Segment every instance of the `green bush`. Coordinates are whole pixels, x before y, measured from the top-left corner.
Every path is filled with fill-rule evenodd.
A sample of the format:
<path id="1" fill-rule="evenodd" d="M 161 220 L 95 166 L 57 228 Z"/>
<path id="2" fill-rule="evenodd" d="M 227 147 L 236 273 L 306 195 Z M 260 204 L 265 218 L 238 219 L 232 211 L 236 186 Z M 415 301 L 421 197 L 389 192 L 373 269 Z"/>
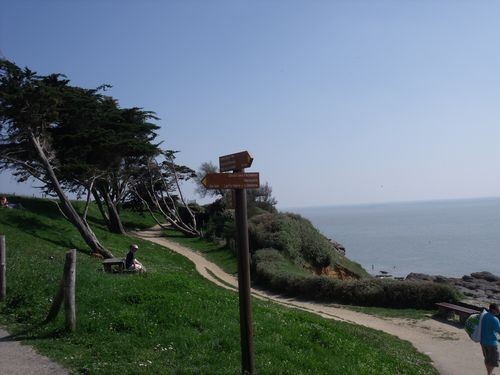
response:
<path id="1" fill-rule="evenodd" d="M 367 277 L 368 273 L 357 263 L 350 261 L 349 259 L 335 251 L 327 238 L 322 235 L 309 221 L 296 214 L 271 214 L 269 213 L 252 217 L 249 222 L 249 239 L 251 252 L 254 253 L 260 249 L 271 248 L 275 249 L 281 253 L 300 267 L 310 265 L 316 268 L 324 268 L 330 266 L 339 266 L 347 270 L 353 275 L 357 277 Z"/>
<path id="2" fill-rule="evenodd" d="M 420 309 L 433 308 L 436 302 L 448 301 L 453 302 L 458 301 L 458 294 L 452 287 L 440 284 L 429 282 L 386 280 L 372 278 L 344 281 L 327 277 L 308 274 L 292 273 L 286 269 L 286 259 L 276 249 L 265 249 L 257 252 L 253 258 L 254 281 L 273 291 L 295 297 L 301 297 L 313 300 L 333 302 L 363 306 L 372 306 L 396 308 L 416 308 Z"/>
<path id="3" fill-rule="evenodd" d="M 234 238 L 235 231 L 234 210 L 227 210 L 223 200 L 220 199 L 211 204 L 204 206 L 204 214 L 199 223 L 203 233 L 204 238 L 214 242 L 225 240 L 227 244 L 230 239 Z"/>
<path id="4" fill-rule="evenodd" d="M 304 261 L 316 267 L 326 267 L 330 265 L 332 261 L 333 250 L 327 239 L 323 236 L 313 227 L 309 221 L 297 215 L 291 214 L 271 214 L 258 215 L 250 220 L 249 229 L 250 246 L 253 251 L 264 248 L 274 248 L 281 252 L 298 264 L 304 264 Z"/>

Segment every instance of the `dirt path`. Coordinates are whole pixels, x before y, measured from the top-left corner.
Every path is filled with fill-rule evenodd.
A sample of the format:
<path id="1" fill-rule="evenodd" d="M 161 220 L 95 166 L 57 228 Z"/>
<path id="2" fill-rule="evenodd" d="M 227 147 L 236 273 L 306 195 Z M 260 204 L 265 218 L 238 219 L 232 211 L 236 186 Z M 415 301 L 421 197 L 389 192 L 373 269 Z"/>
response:
<path id="1" fill-rule="evenodd" d="M 464 330 L 432 319 L 418 320 L 387 318 L 381 318 L 341 308 L 313 302 L 306 302 L 289 299 L 260 290 L 252 289 L 252 293 L 254 297 L 275 302 L 285 306 L 310 312 L 321 316 L 325 318 L 339 320 L 368 327 L 386 332 L 399 338 L 411 342 L 419 351 L 428 355 L 432 360 L 435 366 L 442 375 L 465 375 L 482 374 L 485 370 L 480 346 L 469 339 Z M 201 255 L 164 237 L 159 237 L 160 231 L 156 229 L 131 233 L 142 238 L 166 247 L 190 259 L 194 264 L 197 270 L 202 276 L 221 287 L 235 291 L 237 290 L 237 279 L 233 276 L 226 273 L 216 265 L 208 261 Z"/>
<path id="2" fill-rule="evenodd" d="M 49 359 L 37 353 L 29 346 L 22 345 L 17 341 L 11 337 L 7 331 L 0 329 L 0 374 L 11 375 L 69 375 L 68 371 L 58 364 L 53 362 Z"/>

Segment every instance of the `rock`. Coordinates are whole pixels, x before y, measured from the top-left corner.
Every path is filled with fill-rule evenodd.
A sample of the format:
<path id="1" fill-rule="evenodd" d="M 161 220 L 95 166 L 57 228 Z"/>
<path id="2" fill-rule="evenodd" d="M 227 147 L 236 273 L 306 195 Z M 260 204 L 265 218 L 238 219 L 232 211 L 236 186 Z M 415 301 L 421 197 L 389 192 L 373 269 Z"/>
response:
<path id="1" fill-rule="evenodd" d="M 438 283 L 448 283 L 449 281 L 449 279 L 445 277 L 438 275 L 439 276 L 435 276 L 434 281 Z"/>
<path id="2" fill-rule="evenodd" d="M 460 278 L 449 278 L 439 275 L 430 275 L 418 273 L 411 273 L 407 275 L 406 280 L 423 281 L 434 282 L 444 284 L 448 284 L 455 287 L 461 294 L 467 297 L 466 300 L 476 305 L 487 306 L 491 303 L 500 301 L 500 277 L 494 275 L 489 272 L 477 272 L 470 275 L 465 275 Z"/>
<path id="3" fill-rule="evenodd" d="M 496 282 L 500 281 L 500 277 L 496 276 L 489 272 L 483 271 L 481 272 L 472 273 L 471 276 L 476 279 L 482 279 L 491 282 Z"/>
<path id="4" fill-rule="evenodd" d="M 333 249 L 340 254 L 344 256 L 345 256 L 346 252 L 346 250 L 344 246 L 336 241 L 332 239 L 329 239 L 329 241 Z"/>
<path id="5" fill-rule="evenodd" d="M 429 275 L 420 273 L 411 273 L 406 276 L 406 280 L 425 281 L 434 281 L 434 276 Z"/>
<path id="6" fill-rule="evenodd" d="M 480 284 L 476 283 L 475 283 L 471 285 L 471 288 L 474 290 L 484 290 Z"/>

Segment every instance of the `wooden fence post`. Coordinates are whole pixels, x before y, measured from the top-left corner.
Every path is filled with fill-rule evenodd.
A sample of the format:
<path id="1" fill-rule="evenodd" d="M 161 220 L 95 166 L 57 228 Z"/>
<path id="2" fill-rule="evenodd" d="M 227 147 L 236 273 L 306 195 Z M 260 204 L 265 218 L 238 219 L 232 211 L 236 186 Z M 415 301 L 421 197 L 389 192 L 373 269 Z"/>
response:
<path id="1" fill-rule="evenodd" d="M 75 297 L 76 266 L 76 250 L 72 248 L 66 255 L 66 260 L 64 270 L 64 297 L 65 315 L 66 329 L 69 331 L 74 331 L 76 328 L 76 320 Z"/>
<path id="2" fill-rule="evenodd" d="M 75 296 L 76 265 L 76 250 L 73 249 L 66 253 L 63 276 L 55 296 L 48 314 L 43 323 L 48 323 L 55 319 L 64 300 L 65 310 L 65 325 L 67 330 L 72 331 L 76 330 L 76 319 Z"/>
<path id="3" fill-rule="evenodd" d="M 1 234 L 0 239 L 0 301 L 1 301 L 5 300 L 6 296 L 6 247 L 5 236 Z"/>

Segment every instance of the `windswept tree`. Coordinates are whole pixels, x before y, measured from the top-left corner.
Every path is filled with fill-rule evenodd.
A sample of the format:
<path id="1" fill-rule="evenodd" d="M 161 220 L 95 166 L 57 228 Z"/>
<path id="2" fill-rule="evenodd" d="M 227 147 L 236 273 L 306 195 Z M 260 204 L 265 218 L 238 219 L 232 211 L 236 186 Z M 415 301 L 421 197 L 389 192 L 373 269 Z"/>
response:
<path id="1" fill-rule="evenodd" d="M 195 192 L 203 198 L 207 196 L 211 196 L 224 195 L 224 191 L 219 189 L 207 189 L 202 183 L 203 178 L 210 173 L 219 173 L 219 168 L 214 164 L 210 161 L 207 162 L 203 162 L 196 173 L 195 181 L 196 183 Z"/>
<path id="2" fill-rule="evenodd" d="M 80 216 L 67 197 L 56 174 L 60 164 L 52 142 L 51 129 L 57 127 L 60 119 L 60 113 L 63 102 L 62 91 L 68 87 L 68 81 L 62 75 L 56 74 L 45 76 L 38 75 L 27 68 L 23 69 L 6 60 L 0 60 L 0 169 L 11 169 L 19 181 L 24 181 L 31 177 L 40 181 L 46 190 L 54 192 L 59 199 L 59 208 L 63 215 L 73 224 L 92 251 L 98 252 L 105 257 L 113 256 L 98 240 L 86 220 L 86 215 Z"/>
<path id="3" fill-rule="evenodd" d="M 188 236 L 197 237 L 202 236 L 197 224 L 196 216 L 192 209 L 186 200 L 182 191 L 182 183 L 195 177 L 196 173 L 189 167 L 177 164 L 175 160 L 176 151 L 168 150 L 162 152 L 155 158 L 150 158 L 137 175 L 132 186 L 137 198 L 142 202 L 159 226 L 166 228 L 162 221 L 157 216 L 158 213 L 171 226 Z"/>
<path id="4" fill-rule="evenodd" d="M 50 130 L 52 139 L 60 161 L 63 166 L 60 173 L 65 187 L 74 192 L 92 194 L 99 208 L 105 223 L 110 231 L 116 233 L 125 233 L 119 214 L 121 205 L 130 193 L 129 184 L 132 177 L 145 160 L 157 154 L 159 150 L 153 142 L 156 136 L 155 132 L 159 127 L 149 122 L 150 119 L 157 119 L 153 113 L 137 108 L 119 108 L 117 101 L 111 97 L 101 94 L 99 90 L 89 90 L 71 87 L 64 90 L 64 107 L 60 114 L 59 126 Z"/>
<path id="5" fill-rule="evenodd" d="M 276 198 L 272 194 L 272 187 L 266 181 L 264 184 L 259 186 L 259 188 L 255 189 L 247 189 L 247 199 L 249 206 L 253 206 L 265 211 L 273 213 L 277 212 L 276 207 L 277 202 Z"/>

